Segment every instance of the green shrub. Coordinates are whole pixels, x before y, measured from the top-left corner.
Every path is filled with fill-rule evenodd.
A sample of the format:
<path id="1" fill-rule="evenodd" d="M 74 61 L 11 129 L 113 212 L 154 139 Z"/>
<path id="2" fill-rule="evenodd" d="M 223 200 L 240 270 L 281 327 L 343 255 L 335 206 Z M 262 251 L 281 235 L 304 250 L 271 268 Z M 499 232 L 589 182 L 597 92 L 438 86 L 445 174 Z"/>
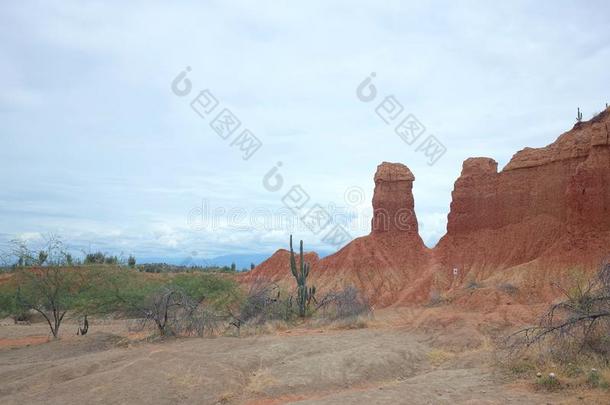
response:
<path id="1" fill-rule="evenodd" d="M 596 388 L 609 389 L 610 385 L 602 376 L 599 370 L 592 368 L 587 375 L 586 382 L 587 385 L 592 388 Z"/>
<path id="2" fill-rule="evenodd" d="M 200 273 L 185 273 L 177 275 L 171 279 L 171 284 L 179 288 L 196 301 L 200 302 L 204 300 L 219 309 L 236 302 L 240 296 L 237 283 L 234 281 L 220 275 Z"/>
<path id="3" fill-rule="evenodd" d="M 533 362 L 524 359 L 520 360 L 514 362 L 510 364 L 509 369 L 513 374 L 518 375 L 530 374 L 536 371 L 537 367 Z"/>
<path id="4" fill-rule="evenodd" d="M 510 295 L 512 295 L 516 294 L 519 290 L 516 286 L 510 283 L 503 283 L 497 286 L 498 290 L 502 291 Z"/>
<path id="5" fill-rule="evenodd" d="M 537 388 L 543 389 L 549 391 L 555 391 L 561 388 L 561 384 L 557 378 L 558 377 L 554 376 L 546 375 L 547 376 L 542 376 L 538 378 L 537 377 L 536 384 Z"/>

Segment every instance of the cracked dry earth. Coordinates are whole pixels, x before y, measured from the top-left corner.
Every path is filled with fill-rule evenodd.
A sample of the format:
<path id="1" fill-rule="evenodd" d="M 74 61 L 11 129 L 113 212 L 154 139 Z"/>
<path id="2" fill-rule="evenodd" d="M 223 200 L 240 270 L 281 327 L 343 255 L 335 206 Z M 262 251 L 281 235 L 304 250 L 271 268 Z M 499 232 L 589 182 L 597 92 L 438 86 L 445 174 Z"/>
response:
<path id="1" fill-rule="evenodd" d="M 509 381 L 493 367 L 491 351 L 482 349 L 448 353 L 433 347 L 430 338 L 407 330 L 403 326 L 347 330 L 302 329 L 269 335 L 237 338 L 232 337 L 179 339 L 158 343 L 124 344 L 125 339 L 114 333 L 99 331 L 84 337 L 67 337 L 57 341 L 41 343 L 34 338 L 30 346 L 21 346 L 17 343 L 0 348 L 0 404 L 247 404 L 252 405 L 289 404 L 525 404 L 588 403 L 577 399 L 572 402 L 565 395 L 536 392 L 526 385 Z M 18 342 L 15 331 L 44 332 L 41 326 L 11 326 L 0 326 L 0 340 Z"/>

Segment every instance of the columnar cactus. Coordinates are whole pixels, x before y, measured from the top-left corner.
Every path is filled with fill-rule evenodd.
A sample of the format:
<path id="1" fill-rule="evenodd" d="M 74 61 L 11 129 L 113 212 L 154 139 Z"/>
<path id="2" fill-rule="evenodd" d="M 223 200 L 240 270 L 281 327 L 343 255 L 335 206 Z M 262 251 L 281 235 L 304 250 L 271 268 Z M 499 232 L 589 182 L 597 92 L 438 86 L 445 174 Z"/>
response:
<path id="1" fill-rule="evenodd" d="M 577 114 L 577 121 L 578 123 L 582 122 L 583 115 L 582 114 L 582 113 L 578 107 Z"/>
<path id="2" fill-rule="evenodd" d="M 292 234 L 290 237 L 290 263 L 291 271 L 297 283 L 297 302 L 299 310 L 299 317 L 305 317 L 310 303 L 313 299 L 315 302 L 315 294 L 316 290 L 315 286 L 307 288 L 307 280 L 310 270 L 310 264 L 305 262 L 304 263 L 303 246 L 303 240 L 300 241 L 300 260 L 298 268 L 297 265 L 292 243 Z"/>

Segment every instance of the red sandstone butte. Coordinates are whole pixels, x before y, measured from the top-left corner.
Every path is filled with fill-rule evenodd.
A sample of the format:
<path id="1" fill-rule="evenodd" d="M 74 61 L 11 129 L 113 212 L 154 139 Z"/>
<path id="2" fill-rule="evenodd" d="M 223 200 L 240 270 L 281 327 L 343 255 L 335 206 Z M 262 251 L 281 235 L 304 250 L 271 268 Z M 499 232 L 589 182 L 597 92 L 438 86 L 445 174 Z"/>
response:
<path id="1" fill-rule="evenodd" d="M 397 297 L 409 293 L 409 286 L 415 286 L 415 281 L 421 277 L 423 272 L 429 265 L 429 252 L 418 233 L 418 225 L 415 213 L 412 189 L 415 178 L 409 169 L 404 164 L 383 162 L 377 169 L 374 177 L 375 185 L 373 200 L 373 216 L 370 235 L 356 239 L 334 254 L 319 261 L 312 269 L 312 283 L 317 283 L 328 288 L 339 287 L 339 285 L 351 284 L 364 291 L 376 304 L 389 305 L 397 301 Z"/>
<path id="2" fill-rule="evenodd" d="M 418 233 L 417 219 L 414 212 L 414 202 L 412 191 L 414 176 L 404 164 L 385 162 L 378 166 L 375 176 L 375 190 L 373 200 L 374 215 L 372 221 L 372 230 L 370 235 L 355 239 L 336 253 L 318 261 L 317 254 L 313 260 L 304 257 L 313 265 L 309 281 L 323 291 L 350 284 L 364 291 L 376 304 L 387 305 L 394 303 L 399 295 L 405 294 L 406 285 L 414 281 L 421 275 L 421 271 L 428 267 L 429 252 Z M 267 280 L 289 286 L 291 276 L 289 268 L 289 252 L 281 249 L 242 278 L 246 282 Z M 421 293 L 421 289 L 416 289 L 416 295 Z"/>
<path id="3" fill-rule="evenodd" d="M 312 252 L 307 256 L 312 265 L 311 282 L 326 289 L 352 284 L 361 289 L 379 306 L 427 301 L 432 291 L 456 290 L 473 281 L 488 286 L 510 283 L 518 287 L 522 298 L 531 301 L 553 299 L 551 283 L 563 281 L 572 270 L 591 272 L 610 254 L 610 108 L 589 121 L 577 124 L 553 143 L 543 148 L 526 148 L 516 153 L 506 167 L 498 171 L 497 162 L 487 157 L 471 158 L 464 161 L 461 174 L 455 182 L 446 233 L 434 249 L 427 249 L 419 236 L 412 192 L 414 176 L 405 165 L 385 162 L 378 166 L 374 178 L 373 216 L 370 234 L 352 241 L 336 253 L 320 260 Z M 289 252 L 281 250 L 242 279 L 249 281 L 268 277 L 272 281 L 289 281 Z"/>

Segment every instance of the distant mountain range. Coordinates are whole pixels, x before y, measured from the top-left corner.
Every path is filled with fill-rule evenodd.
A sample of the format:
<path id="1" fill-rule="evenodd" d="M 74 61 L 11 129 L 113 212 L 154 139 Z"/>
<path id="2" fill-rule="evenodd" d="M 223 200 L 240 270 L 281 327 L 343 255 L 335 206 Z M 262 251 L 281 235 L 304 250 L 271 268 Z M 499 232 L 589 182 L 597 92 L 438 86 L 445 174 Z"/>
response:
<path id="1" fill-rule="evenodd" d="M 165 263 L 174 265 L 195 266 L 231 266 L 232 263 L 235 263 L 238 270 L 248 269 L 249 270 L 252 263 L 256 266 L 270 257 L 274 253 L 264 253 L 260 254 L 238 254 L 224 255 L 211 258 L 206 258 L 195 256 L 180 258 L 149 257 L 138 260 L 138 264 L 151 263 Z M 320 257 L 324 257 L 332 253 L 330 252 L 318 252 Z"/>

